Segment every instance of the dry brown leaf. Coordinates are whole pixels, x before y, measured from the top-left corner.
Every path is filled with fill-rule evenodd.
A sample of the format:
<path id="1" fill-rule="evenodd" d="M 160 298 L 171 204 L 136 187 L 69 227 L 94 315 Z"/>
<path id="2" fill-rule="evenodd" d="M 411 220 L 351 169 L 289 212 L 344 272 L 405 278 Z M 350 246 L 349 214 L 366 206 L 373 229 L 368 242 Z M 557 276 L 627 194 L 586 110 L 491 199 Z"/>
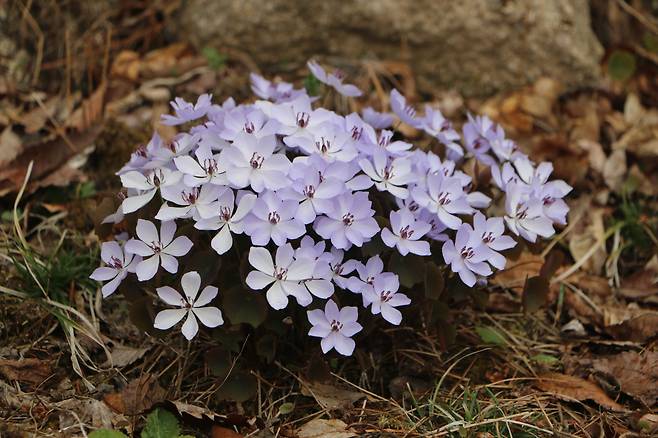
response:
<path id="1" fill-rule="evenodd" d="M 304 382 L 301 391 L 303 395 L 315 398 L 315 399 L 323 408 L 330 409 L 341 409 L 349 407 L 356 401 L 365 397 L 365 394 L 358 392 L 342 389 L 333 385 L 316 382 Z"/>
<path id="2" fill-rule="evenodd" d="M 112 348 L 110 357 L 104 366 L 108 366 L 123 367 L 131 364 L 140 359 L 149 349 L 149 347 L 141 348 L 136 348 L 119 344 L 117 344 Z"/>
<path id="3" fill-rule="evenodd" d="M 0 166 L 3 166 L 15 159 L 19 155 L 23 148 L 23 145 L 18 135 L 13 132 L 11 124 L 4 129 L 0 135 Z"/>
<path id="4" fill-rule="evenodd" d="M 114 59 L 110 71 L 112 75 L 110 76 L 124 78 L 132 81 L 138 80 L 141 63 L 140 56 L 137 52 L 130 50 L 122 50 Z"/>
<path id="5" fill-rule="evenodd" d="M 236 432 L 231 429 L 215 425 L 213 425 L 211 432 L 211 438 L 243 438 L 243 435 Z"/>
<path id="6" fill-rule="evenodd" d="M 126 419 L 122 415 L 114 413 L 103 401 L 92 399 L 82 399 L 70 398 L 57 403 L 56 408 L 60 410 L 59 417 L 59 422 L 60 430 L 65 430 L 81 423 L 90 425 L 96 428 L 103 428 L 112 429 L 120 421 Z"/>
<path id="7" fill-rule="evenodd" d="M 652 408 L 658 401 L 658 352 L 645 350 L 642 354 L 635 351 L 628 351 L 602 358 L 596 359 L 593 362 L 594 369 L 613 377 L 619 384 L 621 391 L 635 398 Z"/>
<path id="8" fill-rule="evenodd" d="M 337 419 L 314 419 L 303 425 L 296 431 L 299 438 L 350 438 L 358 435 L 348 428 L 346 423 Z"/>
<path id="9" fill-rule="evenodd" d="M 112 393 L 105 395 L 104 400 L 114 411 L 130 416 L 137 415 L 149 409 L 155 404 L 164 401 L 166 392 L 160 385 L 155 376 L 146 373 L 139 378 L 132 381 L 121 391 L 117 393 Z"/>
<path id="10" fill-rule="evenodd" d="M 622 188 L 626 179 L 627 167 L 626 152 L 620 148 L 616 150 L 613 150 L 609 157 L 605 161 L 603 169 L 603 177 L 606 184 L 612 191 L 619 192 Z"/>
<path id="11" fill-rule="evenodd" d="M 619 324 L 606 327 L 605 330 L 617 340 L 643 343 L 654 337 L 658 336 L 658 312 L 647 312 L 627 320 Z"/>
<path id="12" fill-rule="evenodd" d="M 14 380 L 35 384 L 39 384 L 52 375 L 51 365 L 49 362 L 35 358 L 27 358 L 29 359 L 11 360 L 0 360 L 0 374 L 4 375 L 7 380 Z"/>
<path id="13" fill-rule="evenodd" d="M 618 292 L 623 297 L 639 301 L 657 303 L 658 301 L 658 272 L 651 268 L 646 267 L 638 271 L 623 279 Z M 654 258 L 658 259 L 655 255 Z"/>
<path id="14" fill-rule="evenodd" d="M 591 249 L 598 241 L 603 239 L 605 232 L 604 218 L 606 214 L 606 210 L 600 207 L 593 206 L 592 200 L 586 197 L 582 197 L 575 202 L 570 203 L 575 207 L 569 212 L 569 222 L 572 223 L 578 218 L 580 218 L 569 235 L 569 249 L 573 258 L 576 262 L 580 261 Z M 601 247 L 582 265 L 581 269 L 588 272 L 596 275 L 600 274 L 605 263 L 607 256 L 605 246 L 601 245 Z"/>
<path id="15" fill-rule="evenodd" d="M 544 262 L 544 258 L 541 255 L 533 254 L 527 250 L 522 252 L 518 259 L 514 260 L 508 260 L 507 264 L 504 270 L 498 271 L 491 281 L 494 284 L 503 288 L 512 290 L 520 294 L 523 290 L 526 279 L 538 275 Z"/>
<path id="16" fill-rule="evenodd" d="M 590 400 L 595 402 L 604 408 L 615 411 L 625 411 L 625 408 L 613 400 L 598 386 L 592 382 L 578 377 L 557 373 L 547 373 L 539 376 L 535 383 L 536 386 L 543 391 L 564 399 L 574 401 L 581 401 Z"/>
<path id="17" fill-rule="evenodd" d="M 197 419 L 202 420 L 205 418 L 209 418 L 212 420 L 219 418 L 225 418 L 225 417 L 214 412 L 205 407 L 189 404 L 185 402 L 179 401 L 172 401 L 171 404 L 173 404 L 177 412 L 181 415 L 186 414 L 191 416 Z"/>

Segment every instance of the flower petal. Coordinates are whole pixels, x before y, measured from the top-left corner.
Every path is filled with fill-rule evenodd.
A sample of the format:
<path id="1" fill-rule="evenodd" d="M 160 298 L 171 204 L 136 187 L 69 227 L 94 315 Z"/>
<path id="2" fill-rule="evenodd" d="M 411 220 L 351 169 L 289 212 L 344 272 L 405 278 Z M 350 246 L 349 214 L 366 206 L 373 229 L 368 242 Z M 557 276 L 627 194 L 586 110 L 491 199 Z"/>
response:
<path id="1" fill-rule="evenodd" d="M 165 330 L 171 328 L 176 324 L 186 315 L 187 311 L 186 309 L 167 309 L 158 313 L 155 318 L 154 323 L 154 327 L 161 330 Z"/>
<path id="2" fill-rule="evenodd" d="M 191 310 L 194 314 L 204 326 L 211 328 L 216 327 L 223 324 L 224 322 L 221 311 L 216 307 L 204 307 L 198 308 L 196 307 Z"/>

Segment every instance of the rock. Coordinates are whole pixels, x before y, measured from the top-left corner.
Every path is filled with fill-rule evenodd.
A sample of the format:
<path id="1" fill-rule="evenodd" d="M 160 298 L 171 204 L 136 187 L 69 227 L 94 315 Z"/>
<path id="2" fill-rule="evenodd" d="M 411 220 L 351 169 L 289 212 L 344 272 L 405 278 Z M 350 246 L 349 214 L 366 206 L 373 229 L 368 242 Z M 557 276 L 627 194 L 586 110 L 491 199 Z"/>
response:
<path id="1" fill-rule="evenodd" d="M 277 0 L 187 0 L 169 31 L 182 38 L 189 39 L 197 46 L 229 47 L 248 53 L 260 66 L 281 71 L 287 66 L 300 67 L 309 57 L 324 55 L 354 59 L 398 60 L 411 63 L 420 89 L 455 88 L 468 96 L 484 95 L 530 83 L 542 76 L 558 78 L 568 86 L 590 83 L 599 76 L 599 61 L 603 50 L 590 28 L 588 0 L 464 0 L 457 2 L 446 0 L 335 0 L 331 1 Z"/>

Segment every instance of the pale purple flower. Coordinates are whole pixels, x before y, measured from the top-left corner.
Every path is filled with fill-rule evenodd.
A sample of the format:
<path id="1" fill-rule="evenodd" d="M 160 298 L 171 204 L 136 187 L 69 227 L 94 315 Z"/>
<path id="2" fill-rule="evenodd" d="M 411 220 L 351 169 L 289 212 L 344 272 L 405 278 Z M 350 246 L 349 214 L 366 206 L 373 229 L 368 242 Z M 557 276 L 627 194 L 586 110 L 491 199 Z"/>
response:
<path id="1" fill-rule="evenodd" d="M 202 117 L 206 115 L 211 106 L 212 94 L 201 94 L 198 98 L 195 104 L 190 103 L 179 97 L 174 99 L 176 100 L 169 102 L 175 113 L 175 116 L 169 115 L 162 115 L 161 119 L 161 123 L 165 125 L 179 125 Z"/>
<path id="2" fill-rule="evenodd" d="M 182 333 L 188 341 L 194 338 L 198 331 L 199 327 L 197 320 L 207 327 L 212 328 L 219 326 L 224 323 L 221 311 L 217 307 L 207 306 L 218 294 L 217 287 L 207 286 L 199 293 L 201 278 L 197 271 L 192 271 L 184 274 L 181 279 L 181 284 L 185 297 L 169 286 L 160 287 L 156 289 L 158 296 L 166 303 L 172 306 L 179 306 L 179 309 L 168 309 L 160 311 L 156 316 L 154 322 L 154 327 L 161 330 L 166 330 L 174 326 L 186 316 L 187 317 L 181 328 Z"/>
<path id="3" fill-rule="evenodd" d="M 300 163 L 297 163 L 296 174 L 302 166 L 304 170 L 300 178 L 291 178 L 293 181 L 289 188 L 278 191 L 282 198 L 287 199 L 293 199 L 300 203 L 295 216 L 305 224 L 311 223 L 316 219 L 317 215 L 322 214 L 329 210 L 333 205 L 333 198 L 345 191 L 345 184 L 335 178 L 321 178 L 320 173 L 311 166 Z"/>
<path id="4" fill-rule="evenodd" d="M 506 262 L 506 258 L 497 252 L 512 248 L 516 245 L 516 241 L 509 236 L 503 234 L 505 227 L 503 218 L 498 217 L 490 218 L 486 218 L 481 212 L 475 212 L 473 219 L 473 227 L 475 235 L 479 236 L 484 245 L 492 251 L 487 257 L 487 261 L 494 267 L 498 269 L 504 269 Z"/>
<path id="5" fill-rule="evenodd" d="M 239 107 L 226 113 L 224 119 L 224 128 L 220 135 L 224 139 L 234 141 L 239 133 L 244 133 L 252 135 L 258 138 L 277 134 L 279 130 L 279 123 L 275 120 L 268 117 L 259 109 L 247 109 L 243 107 Z"/>
<path id="6" fill-rule="evenodd" d="M 139 281 L 145 281 L 154 277 L 160 265 L 168 272 L 172 273 L 176 273 L 178 269 L 178 262 L 176 257 L 181 257 L 185 255 L 189 252 L 193 245 L 190 239 L 185 236 L 180 236 L 174 239 L 175 232 L 177 227 L 174 221 L 162 222 L 159 234 L 153 223 L 139 218 L 136 229 L 137 239 L 130 239 L 125 246 L 125 251 L 141 256 L 145 259 L 138 263 L 135 270 L 138 277 Z"/>
<path id="7" fill-rule="evenodd" d="M 331 274 L 332 281 L 342 289 L 347 289 L 349 284 L 349 279 L 345 276 L 355 271 L 359 263 L 354 260 L 344 260 L 344 251 L 332 247 L 329 253 L 324 253 L 329 256 L 328 261 L 331 270 Z"/>
<path id="8" fill-rule="evenodd" d="M 171 170 L 167 168 L 159 168 L 148 171 L 144 174 L 138 171 L 128 171 L 120 176 L 122 184 L 125 188 L 137 190 L 137 195 L 127 197 L 123 200 L 121 208 L 124 214 L 128 214 L 137 211 L 151 201 L 159 189 L 177 185 L 184 175 L 180 172 Z"/>
<path id="9" fill-rule="evenodd" d="M 440 110 L 432 108 L 430 105 L 425 105 L 425 115 L 421 120 L 421 126 L 424 131 L 430 135 L 436 138 L 447 148 L 453 152 L 457 156 L 464 156 L 463 148 L 459 145 L 460 136 L 454 129 L 450 121 L 446 119 L 440 111 Z"/>
<path id="10" fill-rule="evenodd" d="M 345 356 L 351 356 L 355 347 L 355 342 L 351 337 L 362 330 L 363 327 L 357 322 L 358 316 L 358 311 L 356 307 L 351 307 L 347 306 L 340 309 L 333 300 L 327 300 L 324 311 L 320 309 L 316 309 L 311 311 L 307 311 L 308 320 L 313 326 L 309 331 L 309 336 L 318 337 L 322 338 L 321 343 L 322 350 L 324 354 L 335 348 L 338 353 Z"/>
<path id="11" fill-rule="evenodd" d="M 469 224 L 464 223 L 459 228 L 457 232 L 455 242 L 451 240 L 447 240 L 442 247 L 442 252 L 445 263 L 451 265 L 452 272 L 457 273 L 463 282 L 470 287 L 474 286 L 477 280 L 476 275 L 486 276 L 491 275 L 492 272 L 490 267 L 486 262 L 491 252 L 483 243 L 480 235 L 476 234 L 473 229 Z"/>
<path id="12" fill-rule="evenodd" d="M 496 125 L 490 132 L 488 137 L 491 148 L 498 160 L 502 162 L 514 160 L 525 156 L 519 149 L 517 145 L 513 140 L 507 139 L 506 140 L 504 130 L 501 125 Z"/>
<path id="13" fill-rule="evenodd" d="M 351 291 L 362 295 L 363 306 L 366 307 L 371 304 L 374 294 L 374 280 L 377 278 L 383 278 L 388 279 L 397 275 L 390 272 L 383 272 L 384 267 L 383 262 L 380 257 L 377 255 L 367 259 L 369 260 L 364 264 L 356 261 L 356 268 L 358 277 L 350 277 L 347 281 L 347 288 Z"/>
<path id="14" fill-rule="evenodd" d="M 296 218 L 296 214 L 298 207 L 298 202 L 294 200 L 282 200 L 276 193 L 269 191 L 265 191 L 259 195 L 253 206 L 251 213 L 243 220 L 245 233 L 250 236 L 253 244 L 261 246 L 266 244 L 271 240 L 278 246 L 284 245 L 288 240 L 297 238 L 301 236 L 305 233 L 305 229 L 304 225 L 300 220 Z"/>
<path id="15" fill-rule="evenodd" d="M 348 190 L 355 191 L 360 191 L 369 189 L 373 184 L 371 178 L 366 175 L 361 173 L 361 169 L 358 164 L 353 161 L 347 162 L 338 161 L 328 162 L 322 156 L 314 154 L 310 156 L 300 156 L 295 158 L 290 169 L 290 177 L 294 179 L 303 178 L 307 172 L 314 172 L 319 174 L 321 180 L 335 179 L 343 183 Z"/>
<path id="16" fill-rule="evenodd" d="M 167 166 L 169 166 L 176 157 L 186 156 L 198 146 L 200 138 L 197 134 L 191 135 L 187 133 L 178 133 L 171 142 L 167 143 L 162 142 L 152 150 L 150 161 L 143 167 L 146 169 L 161 168 Z"/>
<path id="17" fill-rule="evenodd" d="M 332 244 L 339 249 L 349 249 L 353 244 L 360 247 L 377 233 L 380 229 L 376 221 L 373 217 L 375 211 L 371 209 L 371 202 L 368 198 L 368 194 L 364 192 L 358 192 L 353 194 L 345 193 L 335 199 L 335 206 L 327 212 L 325 216 L 318 218 L 314 224 L 315 231 L 324 239 L 331 239 Z"/>
<path id="18" fill-rule="evenodd" d="M 232 147 L 223 152 L 223 157 L 226 161 L 228 182 L 236 188 L 244 188 L 249 186 L 258 193 L 266 189 L 277 190 L 289 184 L 287 173 L 291 163 L 284 154 L 273 153 L 277 143 L 275 136 L 268 136 L 260 138 L 244 133 L 238 133 Z"/>
<path id="19" fill-rule="evenodd" d="M 543 202 L 539 199 L 529 197 L 528 189 L 518 184 L 508 183 L 505 204 L 506 212 L 505 221 L 508 227 L 514 234 L 518 235 L 531 242 L 535 242 L 538 235 L 547 238 L 551 236 L 555 233 L 552 220 L 545 216 L 543 212 Z"/>
<path id="20" fill-rule="evenodd" d="M 293 100 L 301 96 L 306 96 L 306 91 L 302 89 L 294 89 L 292 84 L 282 81 L 274 83 L 255 73 L 250 74 L 251 87 L 252 91 L 260 98 L 277 102 L 283 102 Z"/>
<path id="21" fill-rule="evenodd" d="M 189 187 L 182 183 L 166 187 L 161 190 L 162 196 L 165 200 L 177 205 L 174 206 L 164 203 L 156 214 L 155 219 L 166 221 L 181 218 L 193 218 L 196 220 L 208 218 L 212 217 L 216 211 L 216 202 L 219 196 L 224 191 L 229 189 L 227 187 L 208 184 L 196 187 Z"/>
<path id="22" fill-rule="evenodd" d="M 376 129 L 386 129 L 393 125 L 394 120 L 394 116 L 389 113 L 383 113 L 375 111 L 372 107 L 365 107 L 362 111 L 362 116 L 364 121 L 369 124 Z"/>
<path id="23" fill-rule="evenodd" d="M 181 156 L 174 158 L 174 163 L 178 170 L 184 174 L 183 180 L 186 185 L 190 187 L 195 187 L 207 183 L 217 185 L 227 185 L 228 181 L 225 168 L 219 154 L 213 154 L 209 144 L 199 145 L 194 154 L 195 158 L 189 155 Z"/>
<path id="24" fill-rule="evenodd" d="M 101 249 L 101 258 L 105 265 L 94 270 L 90 278 L 97 281 L 109 281 L 101 287 L 101 291 L 104 298 L 114 293 L 122 281 L 126 278 L 127 274 L 135 272 L 136 265 L 141 261 L 141 257 L 135 257 L 132 253 L 126 252 L 116 241 L 102 242 Z"/>
<path id="25" fill-rule="evenodd" d="M 330 266 L 324 254 L 325 242 L 321 241 L 316 244 L 310 236 L 306 235 L 302 240 L 299 247 L 295 252 L 294 256 L 297 261 L 307 261 L 313 264 L 313 271 L 312 276 L 308 279 L 302 282 L 314 296 L 325 299 L 334 294 L 334 286 L 331 280 L 332 274 Z"/>
<path id="26" fill-rule="evenodd" d="M 371 311 L 373 315 L 381 314 L 384 319 L 390 323 L 398 326 L 402 320 L 402 314 L 396 307 L 404 306 L 410 304 L 411 300 L 404 294 L 398 292 L 399 286 L 399 279 L 397 275 L 390 275 L 386 276 L 379 276 L 375 277 L 372 283 L 372 288 L 363 289 L 368 296 L 367 300 L 371 303 Z"/>
<path id="27" fill-rule="evenodd" d="M 385 151 L 391 155 L 398 156 L 405 155 L 410 148 L 411 150 L 412 144 L 410 143 L 399 140 L 391 141 L 394 134 L 392 131 L 386 130 L 382 130 L 379 135 L 377 142 L 377 148 L 373 149 L 379 149 Z"/>
<path id="28" fill-rule="evenodd" d="M 463 131 L 466 149 L 474 155 L 479 160 L 488 165 L 491 165 L 495 163 L 492 157 L 487 154 L 491 147 L 490 139 L 496 136 L 494 125 L 492 121 L 487 116 L 479 116 L 473 117 L 469 112 L 468 117 L 468 122 L 463 127 Z"/>
<path id="29" fill-rule="evenodd" d="M 472 211 L 459 179 L 452 177 L 445 177 L 440 174 L 433 174 L 428 176 L 427 181 L 427 191 L 420 188 L 416 188 L 412 190 L 412 194 L 417 203 L 431 212 L 437 214 L 440 220 L 449 228 L 454 230 L 458 229 L 462 222 L 456 215 L 461 214 L 470 214 Z"/>
<path id="30" fill-rule="evenodd" d="M 345 77 L 343 72 L 339 70 L 336 70 L 332 73 L 327 73 L 317 62 L 310 60 L 312 61 L 308 61 L 307 65 L 312 74 L 321 82 L 330 86 L 336 90 L 341 95 L 349 97 L 357 97 L 362 95 L 362 92 L 355 86 L 351 84 L 342 84 Z"/>
<path id="31" fill-rule="evenodd" d="M 416 117 L 416 111 L 413 106 L 407 104 L 405 97 L 401 95 L 397 89 L 392 89 L 390 93 L 390 103 L 392 111 L 399 117 L 401 121 L 415 128 L 422 128 L 422 119 Z"/>
<path id="32" fill-rule="evenodd" d="M 358 154 L 357 149 L 353 146 L 350 135 L 333 123 L 326 123 L 317 127 L 314 138 L 312 142 L 301 142 L 299 145 L 303 151 L 310 155 L 314 154 L 318 154 L 325 160 L 330 162 L 335 160 L 339 161 L 348 162 L 356 158 Z"/>
<path id="33" fill-rule="evenodd" d="M 381 237 L 384 243 L 391 248 L 396 247 L 401 255 L 405 256 L 410 253 L 423 256 L 430 255 L 430 244 L 426 241 L 418 240 L 431 230 L 431 226 L 427 223 L 417 220 L 409 210 L 403 209 L 398 211 L 392 211 L 390 214 L 390 221 L 392 232 L 388 228 L 384 228 L 381 233 Z"/>
<path id="34" fill-rule="evenodd" d="M 256 200 L 256 196 L 250 193 L 244 194 L 237 203 L 237 208 L 235 208 L 235 196 L 233 190 L 230 189 L 223 192 L 214 206 L 215 212 L 213 216 L 207 219 L 198 220 L 195 224 L 195 228 L 202 230 L 219 230 L 211 241 L 211 247 L 220 255 L 225 253 L 232 247 L 233 243 L 232 234 L 240 234 L 244 231 L 243 220 L 252 209 Z"/>
<path id="35" fill-rule="evenodd" d="M 441 241 L 445 241 L 450 237 L 445 233 L 448 229 L 435 213 L 432 213 L 423 207 L 419 212 L 417 216 L 418 219 L 429 224 L 431 229 L 427 232 L 426 236 L 434 240 Z"/>
<path id="36" fill-rule="evenodd" d="M 254 290 L 260 290 L 270 285 L 266 293 L 267 300 L 271 307 L 277 310 L 285 308 L 288 304 L 289 296 L 293 296 L 301 306 L 308 306 L 312 301 L 312 296 L 302 282 L 313 277 L 314 263 L 306 259 L 298 260 L 294 259 L 294 251 L 289 243 L 277 248 L 274 262 L 267 249 L 260 247 L 251 247 L 249 254 L 249 262 L 256 270 L 250 272 L 246 279 L 247 285 Z"/>
<path id="37" fill-rule="evenodd" d="M 405 158 L 388 159 L 386 153 L 382 151 L 376 151 L 373 157 L 373 161 L 366 159 L 359 160 L 359 165 L 368 176 L 373 180 L 376 187 L 379 191 L 387 191 L 397 197 L 404 199 L 408 197 L 409 191 L 405 186 L 414 180 L 417 177 L 412 173 L 411 162 Z"/>

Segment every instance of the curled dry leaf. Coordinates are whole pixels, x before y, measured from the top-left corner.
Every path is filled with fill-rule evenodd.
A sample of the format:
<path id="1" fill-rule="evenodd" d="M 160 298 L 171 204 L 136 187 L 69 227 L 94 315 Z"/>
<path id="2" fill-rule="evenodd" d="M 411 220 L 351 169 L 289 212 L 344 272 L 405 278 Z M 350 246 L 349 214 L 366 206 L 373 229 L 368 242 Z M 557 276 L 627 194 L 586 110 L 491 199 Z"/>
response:
<path id="1" fill-rule="evenodd" d="M 585 257 L 594 245 L 604 238 L 605 234 L 605 229 L 604 218 L 607 212 L 604 208 L 595 206 L 590 198 L 583 197 L 570 204 L 575 207 L 569 213 L 569 223 L 576 222 L 573 229 L 569 234 L 569 249 L 575 262 L 579 261 Z M 604 245 L 600 245 L 600 247 L 586 260 L 580 269 L 593 274 L 600 274 L 607 258 L 607 252 Z"/>
<path id="2" fill-rule="evenodd" d="M 606 327 L 605 331 L 611 335 L 617 340 L 638 342 L 643 343 L 658 336 L 658 312 L 646 312 L 637 316 L 633 317 L 618 324 Z"/>
<path id="3" fill-rule="evenodd" d="M 301 391 L 303 395 L 313 397 L 324 409 L 342 409 L 351 407 L 354 402 L 365 397 L 365 394 L 358 392 L 342 389 L 333 385 L 316 382 L 304 382 Z"/>
<path id="4" fill-rule="evenodd" d="M 115 411 L 130 416 L 137 415 L 148 410 L 157 403 L 164 401 L 166 392 L 160 385 L 155 376 L 149 374 L 145 374 L 140 377 L 130 382 L 122 391 L 105 395 L 104 399 L 105 403 Z"/>
<path id="5" fill-rule="evenodd" d="M 117 344 L 112 348 L 109 360 L 103 366 L 107 366 L 123 367 L 131 364 L 140 359 L 149 349 L 149 347 L 141 348 L 136 348 L 120 344 Z"/>
<path id="6" fill-rule="evenodd" d="M 297 436 L 300 438 L 350 438 L 358 435 L 348 428 L 346 423 L 337 419 L 318 419 L 316 418 L 301 426 L 297 431 Z"/>
<path id="7" fill-rule="evenodd" d="M 559 373 L 546 373 L 538 377 L 535 384 L 541 390 L 563 399 L 574 401 L 583 401 L 590 400 L 609 410 L 618 411 L 625 411 L 625 408 L 613 400 L 598 386 L 592 382 L 579 377 L 567 375 Z"/>
<path id="8" fill-rule="evenodd" d="M 527 250 L 522 252 L 518 259 L 514 260 L 509 260 L 504 270 L 497 272 L 491 282 L 494 284 L 503 288 L 512 290 L 520 295 L 522 292 L 527 278 L 538 276 L 544 263 L 544 259 L 541 255 L 533 254 Z"/>
<path id="9" fill-rule="evenodd" d="M 637 399 L 649 407 L 653 407 L 658 401 L 658 352 L 646 350 L 641 353 L 634 351 L 629 351 L 593 360 L 593 368 L 614 378 L 619 384 L 621 391 Z"/>
<path id="10" fill-rule="evenodd" d="M 91 399 L 82 399 L 70 398 L 57 403 L 55 406 L 59 411 L 59 422 L 60 430 L 65 430 L 74 427 L 82 422 L 82 423 L 90 425 L 95 428 L 103 428 L 112 429 L 119 421 L 125 421 L 125 416 L 115 413 L 102 401 Z"/>

